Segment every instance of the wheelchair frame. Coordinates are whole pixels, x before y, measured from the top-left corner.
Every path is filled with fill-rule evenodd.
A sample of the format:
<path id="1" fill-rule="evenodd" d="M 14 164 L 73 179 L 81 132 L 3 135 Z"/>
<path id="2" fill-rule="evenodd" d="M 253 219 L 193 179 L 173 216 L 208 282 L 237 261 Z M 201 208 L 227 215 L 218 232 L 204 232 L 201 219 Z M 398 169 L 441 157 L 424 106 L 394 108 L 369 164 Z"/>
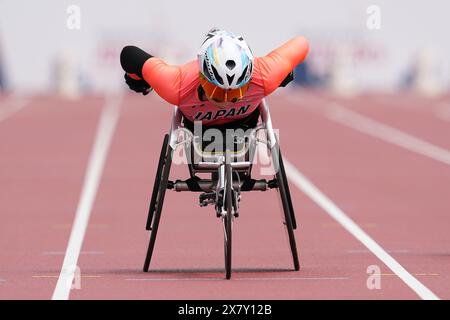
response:
<path id="1" fill-rule="evenodd" d="M 277 189 L 280 197 L 284 214 L 284 223 L 286 227 L 293 260 L 294 270 L 298 271 L 300 267 L 294 231 L 297 227 L 291 196 L 278 140 L 273 129 L 268 103 L 264 98 L 259 107 L 261 122 L 253 129 L 248 137 L 247 149 L 236 153 L 227 148 L 224 154 L 206 156 L 212 160 L 195 162 L 189 161 L 188 166 L 190 175 L 190 179 L 173 181 L 169 180 L 170 170 L 174 151 L 180 146 L 184 146 L 187 158 L 192 160 L 193 155 L 200 156 L 201 160 L 206 157 L 203 151 L 198 149 L 194 134 L 182 126 L 182 115 L 178 107 L 174 107 L 170 133 L 165 135 L 160 155 L 149 208 L 146 229 L 150 231 L 149 244 L 143 270 L 148 272 L 154 248 L 162 211 L 166 190 L 170 189 L 179 192 L 186 191 L 201 192 L 199 200 L 201 206 L 215 204 L 216 214 L 222 220 L 224 232 L 225 278 L 230 280 L 232 269 L 232 221 L 239 216 L 239 207 L 240 193 L 257 190 L 264 191 L 271 189 Z M 247 151 L 255 151 L 256 143 L 261 142 L 257 137 L 257 132 L 265 128 L 266 136 L 265 143 L 269 151 L 276 172 L 273 179 L 268 181 L 264 179 L 255 180 L 251 178 L 251 174 L 254 152 Z M 203 172 L 211 173 L 212 179 L 201 179 L 195 174 Z M 183 130 L 185 139 L 179 140 L 179 130 Z M 244 161 L 233 161 L 240 157 L 244 157 Z M 237 179 L 232 178 L 236 171 Z M 215 172 L 217 179 L 212 177 Z"/>

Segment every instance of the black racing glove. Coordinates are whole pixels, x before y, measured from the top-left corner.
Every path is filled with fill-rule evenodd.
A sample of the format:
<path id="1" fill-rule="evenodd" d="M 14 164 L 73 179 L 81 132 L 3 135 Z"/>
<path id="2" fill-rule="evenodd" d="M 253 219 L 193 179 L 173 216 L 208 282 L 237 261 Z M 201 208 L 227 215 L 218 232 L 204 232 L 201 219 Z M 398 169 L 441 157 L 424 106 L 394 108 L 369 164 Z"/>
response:
<path id="1" fill-rule="evenodd" d="M 142 94 L 145 95 L 152 91 L 151 86 L 143 79 L 142 70 L 143 66 L 148 59 L 153 56 L 139 48 L 135 46 L 127 46 L 123 48 L 120 57 L 120 62 L 123 69 L 126 73 L 124 77 L 126 82 L 130 89 Z M 138 79 L 131 76 L 135 75 Z"/>
<path id="2" fill-rule="evenodd" d="M 151 86 L 144 80 L 137 80 L 130 77 L 126 72 L 124 77 L 126 82 L 130 89 L 136 92 L 141 93 L 145 96 L 153 90 Z"/>

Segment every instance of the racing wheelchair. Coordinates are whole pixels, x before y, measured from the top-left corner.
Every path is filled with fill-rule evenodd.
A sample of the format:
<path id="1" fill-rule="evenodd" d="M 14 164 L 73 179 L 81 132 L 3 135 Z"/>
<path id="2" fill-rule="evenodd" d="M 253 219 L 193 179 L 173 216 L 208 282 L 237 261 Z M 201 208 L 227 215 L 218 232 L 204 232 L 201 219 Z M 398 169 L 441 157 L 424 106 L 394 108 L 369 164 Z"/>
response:
<path id="1" fill-rule="evenodd" d="M 239 217 L 239 204 L 242 192 L 257 191 L 277 190 L 282 204 L 284 223 L 288 236 L 295 272 L 300 269 L 299 261 L 294 231 L 297 227 L 295 215 L 278 139 L 273 129 L 267 100 L 263 99 L 259 107 L 258 118 L 254 127 L 239 134 L 228 135 L 225 144 L 220 143 L 223 148 L 218 151 L 211 152 L 207 151 L 195 129 L 188 129 L 181 113 L 178 108 L 174 107 L 170 133 L 164 136 L 149 207 L 146 230 L 150 231 L 149 243 L 143 270 L 148 272 L 154 248 L 164 202 L 166 190 L 200 192 L 199 201 L 200 206 L 214 205 L 217 216 L 223 224 L 224 236 L 225 272 L 226 279 L 230 279 L 232 271 L 232 225 L 234 220 Z M 270 155 L 274 172 L 273 179 L 252 179 L 251 174 L 257 143 L 265 144 Z M 184 147 L 185 154 L 187 159 L 190 178 L 186 180 L 169 180 L 169 176 L 173 158 L 174 152 L 180 145 Z M 209 179 L 199 178 L 199 173 L 206 173 Z M 260 139 L 259 131 L 263 132 L 264 139 Z"/>

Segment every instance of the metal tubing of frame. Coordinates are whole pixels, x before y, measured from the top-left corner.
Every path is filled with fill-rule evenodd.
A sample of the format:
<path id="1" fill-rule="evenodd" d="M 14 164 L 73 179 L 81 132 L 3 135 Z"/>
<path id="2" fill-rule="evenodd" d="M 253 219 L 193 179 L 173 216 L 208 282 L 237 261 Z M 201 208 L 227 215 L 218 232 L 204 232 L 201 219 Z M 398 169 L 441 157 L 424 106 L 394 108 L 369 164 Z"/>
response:
<path id="1" fill-rule="evenodd" d="M 175 150 L 178 140 L 178 129 L 181 128 L 181 123 L 182 115 L 178 107 L 174 105 L 173 112 L 172 121 L 170 131 L 170 140 L 169 144 L 172 149 Z"/>
<path id="2" fill-rule="evenodd" d="M 223 191 L 223 201 L 222 208 L 219 208 L 221 212 L 220 212 L 223 218 L 226 214 L 225 205 L 226 194 L 225 179 L 225 174 L 226 174 L 224 157 L 221 157 L 221 164 L 218 170 L 219 180 L 217 185 L 217 189 L 216 194 L 217 196 L 222 189 Z"/>
<path id="3" fill-rule="evenodd" d="M 251 164 L 251 162 L 246 161 L 244 162 L 232 162 L 231 165 L 232 168 L 237 170 L 242 169 L 247 169 Z"/>
<path id="4" fill-rule="evenodd" d="M 262 119 L 265 124 L 265 127 L 267 131 L 269 147 L 271 149 L 276 143 L 276 137 L 273 129 L 272 124 L 269 108 L 269 106 L 265 98 L 263 98 L 261 103 L 259 107 L 261 116 Z"/>
<path id="5" fill-rule="evenodd" d="M 225 167 L 223 159 L 222 160 L 220 164 L 219 162 L 218 172 L 219 180 L 217 186 L 217 191 L 222 190 L 220 189 L 225 189 Z"/>
<path id="6" fill-rule="evenodd" d="M 217 181 L 207 180 L 201 180 L 197 182 L 201 190 L 196 192 L 211 192 L 216 190 L 215 188 Z M 269 188 L 268 183 L 265 179 L 256 180 L 251 190 L 240 190 L 243 191 L 267 191 Z M 172 189 L 177 192 L 181 192 L 192 191 L 189 187 L 188 183 L 186 181 L 179 180 L 175 181 Z M 237 190 L 241 188 L 243 183 L 233 179 L 233 189 Z"/>
<path id="7" fill-rule="evenodd" d="M 223 164 L 224 163 L 218 162 L 200 162 L 195 166 L 199 169 L 204 170 L 216 170 L 220 168 Z M 243 162 L 232 162 L 231 165 L 232 168 L 237 170 L 242 169 L 247 169 L 251 164 L 251 162 L 245 161 Z"/>

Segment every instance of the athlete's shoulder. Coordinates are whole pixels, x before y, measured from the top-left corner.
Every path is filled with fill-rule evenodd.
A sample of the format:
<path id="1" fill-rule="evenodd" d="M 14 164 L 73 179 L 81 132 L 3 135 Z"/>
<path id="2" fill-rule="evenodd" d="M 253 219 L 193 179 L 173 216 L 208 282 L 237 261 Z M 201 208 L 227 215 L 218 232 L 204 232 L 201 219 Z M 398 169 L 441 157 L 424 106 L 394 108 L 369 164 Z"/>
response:
<path id="1" fill-rule="evenodd" d="M 251 81 L 251 83 L 257 85 L 261 87 L 264 87 L 264 77 L 266 73 L 263 69 L 264 69 L 264 66 L 261 66 L 259 62 L 260 62 L 261 57 L 256 57 L 254 58 L 253 67 L 253 71 Z"/>
<path id="2" fill-rule="evenodd" d="M 192 60 L 180 66 L 181 75 L 183 79 L 183 80 L 190 81 L 188 80 L 193 80 L 199 77 L 199 73 L 200 71 L 199 66 L 197 60 Z"/>
<path id="3" fill-rule="evenodd" d="M 193 60 L 180 66 L 180 95 L 181 99 L 183 99 L 193 90 L 197 90 L 199 83 L 199 75 L 200 71 L 199 66 L 197 60 Z"/>

